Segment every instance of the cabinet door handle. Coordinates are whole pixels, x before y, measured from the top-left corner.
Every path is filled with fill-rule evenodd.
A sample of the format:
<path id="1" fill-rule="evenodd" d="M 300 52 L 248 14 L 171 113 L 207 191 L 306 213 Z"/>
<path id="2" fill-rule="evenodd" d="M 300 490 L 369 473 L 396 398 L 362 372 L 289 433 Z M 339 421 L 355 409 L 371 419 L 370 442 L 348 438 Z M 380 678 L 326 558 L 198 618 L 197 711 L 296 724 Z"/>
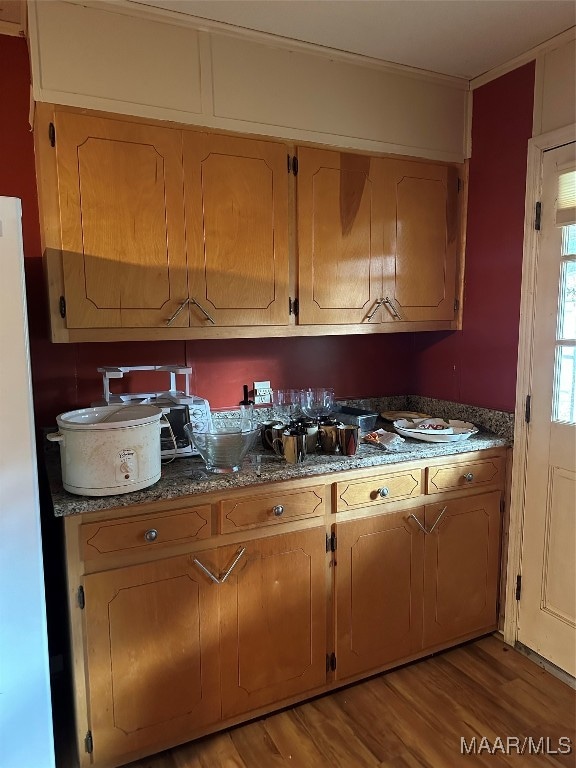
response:
<path id="1" fill-rule="evenodd" d="M 230 575 L 245 552 L 246 547 L 241 547 L 237 552 L 233 562 L 221 578 L 216 577 L 213 573 L 196 558 L 192 560 L 214 583 L 220 585 L 224 583 Z"/>
<path id="2" fill-rule="evenodd" d="M 187 297 L 176 310 L 170 318 L 166 321 L 166 326 L 170 326 L 172 323 L 188 304 L 191 300 Z"/>
<path id="3" fill-rule="evenodd" d="M 282 515 L 284 512 L 284 506 L 282 505 L 275 505 L 272 509 L 273 514 L 278 517 Z"/>
<path id="4" fill-rule="evenodd" d="M 219 579 L 211 573 L 211 571 L 205 566 L 196 558 L 194 558 L 193 561 L 214 583 L 219 584 L 221 583 Z"/>
<path id="5" fill-rule="evenodd" d="M 378 489 L 377 490 L 377 495 L 382 498 L 388 497 L 389 493 L 389 489 L 386 487 L 382 487 Z"/>
<path id="6" fill-rule="evenodd" d="M 393 304 L 389 297 L 385 297 L 385 298 L 382 303 L 389 307 L 389 308 L 393 315 L 396 319 L 401 320 L 402 318 L 401 316 Z"/>
<path id="7" fill-rule="evenodd" d="M 375 305 L 371 312 L 366 316 L 366 319 L 369 323 L 375 315 L 377 311 L 385 302 L 384 298 L 382 298 L 377 300 Z"/>
<path id="8" fill-rule="evenodd" d="M 409 519 L 414 519 L 417 524 L 422 531 L 426 534 L 428 534 L 428 532 L 417 517 L 413 514 L 410 514 L 408 518 Z"/>
<path id="9" fill-rule="evenodd" d="M 199 309 L 210 322 L 214 325 L 215 325 L 215 321 L 212 317 L 201 304 L 197 302 L 197 300 L 193 297 L 192 296 L 189 300 L 190 304 L 197 306 Z"/>
<path id="10" fill-rule="evenodd" d="M 426 533 L 431 534 L 434 530 L 447 510 L 447 506 L 442 509 L 442 510 L 435 521 L 431 527 Z"/>
<path id="11" fill-rule="evenodd" d="M 472 472 L 468 472 L 463 476 L 465 481 L 467 482 L 471 482 L 474 480 L 474 476 Z"/>
<path id="12" fill-rule="evenodd" d="M 145 532 L 144 537 L 145 540 L 150 543 L 155 542 L 158 537 L 158 533 L 157 529 L 150 529 Z"/>
<path id="13" fill-rule="evenodd" d="M 246 547 L 241 547 L 238 551 L 235 558 L 230 566 L 223 576 L 220 580 L 220 584 L 224 583 L 230 575 L 245 552 Z"/>

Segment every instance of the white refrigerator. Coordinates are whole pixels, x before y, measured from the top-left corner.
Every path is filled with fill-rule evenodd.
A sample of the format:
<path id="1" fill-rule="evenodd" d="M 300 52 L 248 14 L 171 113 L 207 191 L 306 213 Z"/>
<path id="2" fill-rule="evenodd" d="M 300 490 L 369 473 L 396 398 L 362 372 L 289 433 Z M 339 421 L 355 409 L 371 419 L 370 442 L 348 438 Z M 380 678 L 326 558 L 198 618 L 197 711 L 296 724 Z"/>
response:
<path id="1" fill-rule="evenodd" d="M 0 196 L 0 538 L 0 767 L 5 768 L 55 768 L 52 720 L 39 504 L 26 305 L 20 199 Z"/>

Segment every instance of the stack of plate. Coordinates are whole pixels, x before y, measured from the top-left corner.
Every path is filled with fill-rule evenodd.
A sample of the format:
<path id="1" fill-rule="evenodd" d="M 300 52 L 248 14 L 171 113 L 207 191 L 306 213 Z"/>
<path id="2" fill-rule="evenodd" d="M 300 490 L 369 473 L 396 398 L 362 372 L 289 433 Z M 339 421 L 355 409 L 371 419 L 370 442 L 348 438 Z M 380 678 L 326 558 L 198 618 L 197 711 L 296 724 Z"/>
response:
<path id="1" fill-rule="evenodd" d="M 451 420 L 436 418 L 417 418 L 415 419 L 397 419 L 393 423 L 395 429 L 401 436 L 429 442 L 455 442 L 467 439 L 472 435 L 478 432 L 478 428 L 471 423 L 458 420 Z"/>

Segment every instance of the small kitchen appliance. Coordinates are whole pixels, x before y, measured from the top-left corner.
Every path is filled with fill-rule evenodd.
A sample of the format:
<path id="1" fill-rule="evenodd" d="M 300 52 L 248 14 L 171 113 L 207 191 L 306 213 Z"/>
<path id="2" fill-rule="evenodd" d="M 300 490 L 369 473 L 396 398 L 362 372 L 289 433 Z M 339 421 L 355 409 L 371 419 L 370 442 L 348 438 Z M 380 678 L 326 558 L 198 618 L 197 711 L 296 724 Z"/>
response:
<path id="1" fill-rule="evenodd" d="M 192 371 L 191 367 L 167 365 L 161 366 L 143 366 L 98 367 L 97 371 L 103 375 L 103 399 L 91 405 L 131 405 L 144 404 L 160 407 L 171 427 L 171 435 L 166 429 L 161 432 L 161 455 L 166 457 L 199 455 L 197 448 L 191 444 L 183 427 L 188 423 L 194 424 L 196 432 L 204 432 L 209 429 L 211 417 L 209 404 L 207 400 L 190 393 L 190 375 Z M 138 371 L 155 372 L 169 376 L 169 385 L 167 390 L 135 393 L 125 393 L 115 394 L 110 391 L 111 379 L 122 379 L 125 374 Z M 177 376 L 184 376 L 184 390 L 177 390 Z"/>
<path id="2" fill-rule="evenodd" d="M 65 490 L 75 494 L 87 496 L 106 496 L 140 490 L 157 482 L 161 475 L 161 462 L 159 446 L 162 410 L 154 405 L 113 405 L 88 408 L 67 412 L 57 416 L 58 431 L 47 435 L 49 441 L 59 443 L 63 486 Z"/>

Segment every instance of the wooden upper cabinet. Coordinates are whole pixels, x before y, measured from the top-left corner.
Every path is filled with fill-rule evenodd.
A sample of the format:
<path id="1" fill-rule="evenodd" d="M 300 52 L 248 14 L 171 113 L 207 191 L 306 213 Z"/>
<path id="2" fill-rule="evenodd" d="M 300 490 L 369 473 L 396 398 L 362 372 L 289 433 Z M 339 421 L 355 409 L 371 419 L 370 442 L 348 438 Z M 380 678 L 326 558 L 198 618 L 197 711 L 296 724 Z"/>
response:
<path id="1" fill-rule="evenodd" d="M 130 328 L 163 326 L 188 294 L 186 265 L 181 137 L 181 131 L 136 123 L 57 111 L 54 117 L 56 132 L 56 158 L 63 258 L 62 263 L 66 302 L 67 328 Z M 174 321 L 175 326 L 188 324 L 185 313 Z"/>
<path id="2" fill-rule="evenodd" d="M 184 166 L 191 326 L 287 325 L 289 320 L 288 305 L 288 175 L 286 146 L 278 143 L 202 133 L 184 132 Z"/>
<path id="3" fill-rule="evenodd" d="M 382 293 L 382 227 L 375 220 L 379 213 L 373 176 L 373 159 L 366 155 L 299 147 L 297 186 L 299 308 L 299 324 L 355 324 L 367 321 L 367 315 Z"/>
<path id="4" fill-rule="evenodd" d="M 459 238 L 458 214 L 458 175 L 456 167 L 442 165 L 380 158 L 375 166 L 382 197 L 379 203 L 383 206 L 384 256 L 384 274 L 382 320 L 409 321 L 453 320 L 455 316 L 456 274 Z"/>
<path id="5" fill-rule="evenodd" d="M 458 249 L 458 176 L 456 168 L 447 165 L 306 148 L 300 148 L 297 183 L 298 221 L 300 324 L 372 323 L 452 321 L 455 316 L 456 271 Z"/>

